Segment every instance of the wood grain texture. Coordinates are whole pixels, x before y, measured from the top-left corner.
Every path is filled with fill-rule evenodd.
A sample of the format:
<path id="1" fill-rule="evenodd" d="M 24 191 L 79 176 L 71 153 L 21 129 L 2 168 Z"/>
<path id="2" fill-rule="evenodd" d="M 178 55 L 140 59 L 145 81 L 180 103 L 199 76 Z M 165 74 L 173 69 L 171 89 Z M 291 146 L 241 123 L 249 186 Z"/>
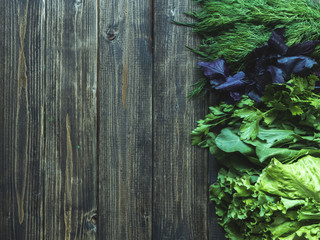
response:
<path id="1" fill-rule="evenodd" d="M 151 6 L 150 1 L 136 0 L 138 1 L 120 0 L 118 1 L 99 1 L 99 78 L 98 82 L 99 110 L 99 219 L 98 229 L 100 239 L 118 239 L 125 240 L 140 239 L 151 239 L 152 207 L 152 65 L 151 32 Z"/>
<path id="2" fill-rule="evenodd" d="M 7 154 L 7 143 L 5 143 L 7 136 L 5 136 L 5 118 L 8 116 L 5 116 L 6 107 L 5 106 L 6 101 L 5 92 L 6 92 L 5 87 L 6 87 L 5 80 L 5 52 L 6 47 L 5 42 L 5 21 L 1 21 L 0 24 L 0 85 L 0 173 L 2 177 L 0 179 L 0 200 L 4 206 L 0 210 L 0 237 L 6 237 L 10 234 L 7 232 L 9 228 L 9 223 L 8 219 L 10 215 L 9 204 L 9 198 L 8 194 L 10 189 L 8 186 L 10 179 L 8 172 L 8 161 L 5 159 Z M 5 3 L 3 0 L 0 3 L 0 16 L 6 16 L 5 13 L 6 8 Z"/>
<path id="3" fill-rule="evenodd" d="M 40 1 L 1 1 L 1 16 L 5 19 L 1 20 L 1 90 L 0 94 L 1 102 L 1 117 L 0 170 L 1 178 L 0 182 L 1 198 L 0 239 L 41 239 L 41 228 L 43 224 L 42 215 L 42 202 L 43 192 L 41 186 L 41 174 L 40 170 L 41 154 L 41 106 L 43 102 L 42 93 L 44 86 L 44 79 L 40 69 L 44 61 L 43 51 L 42 53 L 44 33 L 40 25 L 44 23 L 41 17 L 43 10 Z"/>
<path id="4" fill-rule="evenodd" d="M 96 121 L 97 47 L 97 1 L 75 1 L 51 0 L 46 2 L 46 63 L 45 67 L 46 77 L 44 113 L 43 121 L 45 138 L 44 147 L 44 156 L 42 168 L 45 177 L 43 185 L 45 195 L 43 203 L 44 220 L 43 239 L 96 239 L 96 226 L 95 220 L 97 208 L 96 180 L 96 148 L 97 144 L 96 127 Z"/>
<path id="5" fill-rule="evenodd" d="M 205 115 L 208 106 L 202 100 L 188 101 L 187 95 L 196 77 L 196 57 L 185 46 L 195 47 L 199 41 L 189 28 L 172 24 L 170 20 L 191 21 L 182 14 L 195 8 L 192 1 L 128 0 L 0 0 L 0 13 L 3 18 L 0 25 L 0 239 L 11 240 L 47 239 L 52 240 L 69 239 L 92 240 L 145 240 L 221 240 L 223 234 L 217 226 L 212 203 L 208 205 L 208 188 L 216 176 L 216 165 L 212 162 L 208 163 L 208 155 L 205 150 L 192 147 L 189 133 L 196 125 L 196 121 Z"/>
<path id="6" fill-rule="evenodd" d="M 197 119 L 203 117 L 205 112 L 205 106 L 202 101 L 189 101 L 187 95 L 196 76 L 196 57 L 185 46 L 195 47 L 198 41 L 189 29 L 170 23 L 171 20 L 188 21 L 184 16 L 184 11 L 192 11 L 193 6 L 191 1 L 180 1 L 168 0 L 165 5 L 161 0 L 154 0 L 154 93 L 153 97 L 154 105 L 154 158 L 153 170 L 154 174 L 153 183 L 153 239 L 162 240 L 181 240 L 208 239 L 207 205 L 208 199 L 207 172 L 207 155 L 205 151 L 191 146 L 190 132 L 196 125 Z"/>
<path id="7" fill-rule="evenodd" d="M 5 79 L 6 75 L 5 69 L 6 49 L 7 47 L 5 43 L 6 39 L 5 31 L 6 21 L 1 21 L 0 24 L 0 88 L 0 173 L 2 177 L 0 179 L 0 199 L 3 207 L 0 208 L 0 238 L 8 238 L 12 232 L 9 232 L 10 220 L 10 198 L 9 194 L 12 189 L 9 184 L 10 184 L 10 179 L 9 170 L 10 162 L 7 158 L 9 145 L 7 142 L 8 136 L 5 124 L 9 120 L 5 120 L 10 117 L 7 114 L 7 109 L 6 105 L 8 100 L 9 100 L 5 94 L 8 91 Z M 3 0 L 0 3 L 0 14 L 7 21 L 5 13 L 6 9 L 5 1 Z"/>

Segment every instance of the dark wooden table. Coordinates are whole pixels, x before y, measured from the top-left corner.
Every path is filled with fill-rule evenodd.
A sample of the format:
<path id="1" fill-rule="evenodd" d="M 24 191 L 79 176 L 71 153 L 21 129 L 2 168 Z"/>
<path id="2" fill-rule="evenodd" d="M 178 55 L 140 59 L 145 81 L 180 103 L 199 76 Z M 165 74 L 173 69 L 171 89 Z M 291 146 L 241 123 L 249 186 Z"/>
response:
<path id="1" fill-rule="evenodd" d="M 208 158 L 208 152 L 191 146 L 189 133 L 196 125 L 196 121 L 207 113 L 208 101 L 188 101 L 187 95 L 192 83 L 196 81 L 196 56 L 184 46 L 194 47 L 200 42 L 190 29 L 172 24 L 170 20 L 191 21 L 182 14 L 195 8 L 192 0 L 181 1 L 145 0 L 0 0 L 0 84 L 0 205 L 0 240 L 70 239 L 133 240 L 153 239 L 158 240 L 192 240 L 223 239 L 221 231 L 215 221 L 213 206 L 208 201 L 208 186 L 214 181 L 216 166 Z"/>

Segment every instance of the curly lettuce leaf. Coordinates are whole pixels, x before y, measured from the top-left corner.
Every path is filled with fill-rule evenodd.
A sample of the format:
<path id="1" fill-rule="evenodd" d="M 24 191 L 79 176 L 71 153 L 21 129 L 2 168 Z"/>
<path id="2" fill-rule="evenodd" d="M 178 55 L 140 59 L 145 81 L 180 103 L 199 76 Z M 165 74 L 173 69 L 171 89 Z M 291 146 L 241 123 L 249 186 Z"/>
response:
<path id="1" fill-rule="evenodd" d="M 257 183 L 257 189 L 265 192 L 271 194 L 293 199 L 298 199 L 311 198 L 320 203 L 320 175 L 317 174 L 320 173 L 320 158 L 309 156 L 307 156 L 292 164 L 283 164 L 276 159 L 272 159 L 270 165 L 264 169 Z"/>
<path id="2" fill-rule="evenodd" d="M 281 239 L 285 240 L 300 239 L 309 239 L 314 240 L 319 239 L 320 223 L 320 203 L 317 196 L 314 193 L 318 192 L 319 185 L 318 184 L 320 177 L 318 176 L 320 159 L 309 156 L 299 159 L 296 164 L 282 164 L 274 158 L 272 163 L 262 171 L 246 168 L 239 170 L 232 168 L 228 170 L 221 169 L 219 173 L 217 182 L 210 187 L 210 198 L 215 204 L 219 224 L 225 229 L 227 238 L 232 239 Z M 313 179 L 318 179 L 313 184 Z M 298 179 L 296 182 L 290 179 Z M 295 192 L 299 192 L 299 194 L 292 194 Z M 270 178 L 271 174 L 275 178 Z M 306 178 L 304 181 L 300 178 Z M 282 168 L 280 172 L 278 168 Z"/>

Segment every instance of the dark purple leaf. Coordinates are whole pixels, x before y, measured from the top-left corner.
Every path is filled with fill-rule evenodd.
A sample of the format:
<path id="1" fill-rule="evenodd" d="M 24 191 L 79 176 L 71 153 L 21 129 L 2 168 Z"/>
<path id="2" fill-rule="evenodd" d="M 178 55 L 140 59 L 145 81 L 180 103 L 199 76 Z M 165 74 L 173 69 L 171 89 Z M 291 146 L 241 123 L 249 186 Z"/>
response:
<path id="1" fill-rule="evenodd" d="M 277 28 L 272 31 L 273 32 L 282 37 L 284 41 L 285 29 L 285 27 L 281 27 L 283 28 Z"/>
<path id="2" fill-rule="evenodd" d="M 211 80 L 218 78 L 218 79 L 222 77 L 226 78 L 229 74 L 229 71 L 225 61 L 223 58 L 220 58 L 212 62 L 199 62 L 198 64 L 202 69 L 204 73 L 204 75 L 210 79 Z"/>
<path id="3" fill-rule="evenodd" d="M 264 75 L 266 70 L 266 66 L 268 65 L 268 59 L 264 56 L 262 56 L 262 57 L 256 60 L 255 65 L 254 74 L 259 76 Z"/>
<path id="4" fill-rule="evenodd" d="M 225 82 L 225 78 L 221 78 L 223 77 L 219 78 L 218 78 L 210 80 L 210 83 L 213 88 L 214 88 L 224 83 Z"/>
<path id="5" fill-rule="evenodd" d="M 282 56 L 278 53 L 276 53 L 267 45 L 264 46 L 259 48 L 255 49 L 250 55 L 248 59 L 248 63 L 246 67 L 246 73 L 248 76 L 255 75 L 260 76 L 266 74 L 266 66 L 271 65 L 273 65 L 277 63 L 277 59 Z"/>
<path id="6" fill-rule="evenodd" d="M 243 81 L 242 81 L 245 77 L 245 73 L 241 71 L 242 72 L 239 72 L 233 76 L 229 76 L 224 83 L 216 87 L 217 90 L 235 91 L 239 90 L 240 89 L 247 84 Z"/>
<path id="7" fill-rule="evenodd" d="M 276 51 L 282 55 L 285 55 L 288 49 L 288 46 L 285 44 L 284 39 L 284 35 L 285 31 L 284 28 L 280 28 L 272 31 L 272 34 L 269 40 L 268 41 L 269 46 L 276 50 Z"/>
<path id="8" fill-rule="evenodd" d="M 286 55 L 287 56 L 304 55 L 309 56 L 314 52 L 316 47 L 320 42 L 320 41 L 305 41 L 307 42 L 297 44 L 290 47 L 289 48 Z"/>
<path id="9" fill-rule="evenodd" d="M 295 74 L 296 73 L 301 74 L 305 73 L 317 64 L 314 60 L 308 57 L 304 56 L 294 56 L 290 57 L 285 57 L 278 59 L 278 63 L 279 65 L 286 74 L 288 78 L 291 74 Z"/>
<path id="10" fill-rule="evenodd" d="M 270 52 L 270 46 L 267 44 L 264 45 L 264 46 L 254 49 L 250 54 L 250 58 L 254 59 L 259 58 L 264 55 L 268 55 Z"/>
<path id="11" fill-rule="evenodd" d="M 261 102 L 261 99 L 262 93 L 258 93 L 256 90 L 252 90 L 248 92 L 247 95 L 252 99 L 257 102 Z"/>
<path id="12" fill-rule="evenodd" d="M 255 80 L 253 85 L 255 90 L 259 93 L 263 93 L 266 86 L 267 85 L 272 83 L 272 79 L 270 75 L 271 74 L 263 74 L 265 75 L 257 76 L 256 76 L 254 80 Z"/>
<path id="13" fill-rule="evenodd" d="M 242 94 L 238 92 L 230 92 L 230 96 L 234 99 L 233 100 L 237 102 L 238 101 L 242 98 Z"/>
<path id="14" fill-rule="evenodd" d="M 281 70 L 280 68 L 273 66 L 268 66 L 267 71 L 270 73 L 272 80 L 273 83 L 284 83 L 285 81 L 283 74 L 282 68 Z"/>

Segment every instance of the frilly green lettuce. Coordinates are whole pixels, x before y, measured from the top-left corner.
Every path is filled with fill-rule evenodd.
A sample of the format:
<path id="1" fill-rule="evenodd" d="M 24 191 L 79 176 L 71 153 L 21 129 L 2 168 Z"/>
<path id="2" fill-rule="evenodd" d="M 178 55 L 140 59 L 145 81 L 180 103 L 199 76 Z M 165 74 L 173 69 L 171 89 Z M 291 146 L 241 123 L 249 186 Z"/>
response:
<path id="1" fill-rule="evenodd" d="M 298 199 L 311 198 L 320 203 L 320 158 L 316 158 L 311 156 L 307 156 L 290 165 L 286 164 L 282 164 L 274 158 L 269 165 L 264 169 L 256 185 L 256 186 L 259 191 L 263 191 L 267 193 L 284 197 L 292 199 Z"/>
<path id="2" fill-rule="evenodd" d="M 283 164 L 275 159 L 262 171 L 250 169 L 242 169 L 241 171 L 233 169 L 228 170 L 222 169 L 220 170 L 217 182 L 210 187 L 210 198 L 216 203 L 216 211 L 220 225 L 225 229 L 227 238 L 240 240 L 255 239 L 282 239 L 286 240 L 297 239 L 307 239 L 316 240 L 320 239 L 320 200 L 319 196 L 320 182 L 320 158 L 310 156 L 306 156 L 292 164 Z"/>

